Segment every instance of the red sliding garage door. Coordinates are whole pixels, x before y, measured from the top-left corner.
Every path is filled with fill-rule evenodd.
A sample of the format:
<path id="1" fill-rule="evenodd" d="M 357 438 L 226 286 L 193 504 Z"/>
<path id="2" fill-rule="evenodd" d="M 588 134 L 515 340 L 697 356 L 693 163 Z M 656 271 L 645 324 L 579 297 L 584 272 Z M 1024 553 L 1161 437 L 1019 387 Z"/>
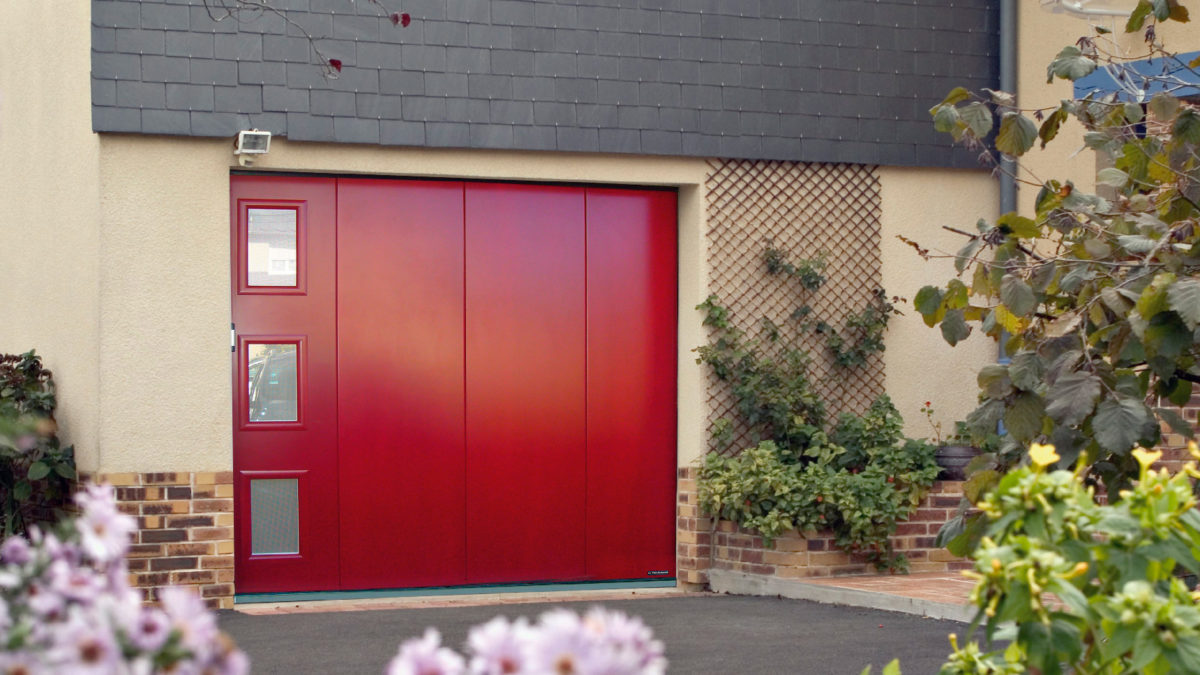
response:
<path id="1" fill-rule="evenodd" d="M 676 198 L 672 191 L 430 181 L 236 176 L 232 180 L 235 433 L 237 488 L 236 584 L 239 593 L 674 577 L 676 286 Z"/>

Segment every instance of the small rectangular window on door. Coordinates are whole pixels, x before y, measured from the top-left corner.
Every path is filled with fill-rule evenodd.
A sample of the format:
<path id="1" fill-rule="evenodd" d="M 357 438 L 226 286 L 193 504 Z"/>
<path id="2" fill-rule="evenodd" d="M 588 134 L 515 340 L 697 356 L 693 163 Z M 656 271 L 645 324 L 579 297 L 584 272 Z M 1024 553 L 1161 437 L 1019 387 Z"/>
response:
<path id="1" fill-rule="evenodd" d="M 244 398 L 241 413 L 241 424 L 243 429 L 264 428 L 300 428 L 303 420 L 304 337 L 240 337 L 238 350 L 241 357 L 241 394 Z"/>
<path id="2" fill-rule="evenodd" d="M 236 240 L 236 256 L 238 293 L 253 295 L 306 295 L 306 253 L 307 203 L 303 201 L 283 200 L 240 200 L 238 204 Z"/>
<path id="3" fill-rule="evenodd" d="M 262 208 L 249 208 L 247 216 L 246 260 L 247 272 L 247 285 L 253 287 L 293 287 L 297 286 L 296 269 L 298 222 L 296 209 Z"/>

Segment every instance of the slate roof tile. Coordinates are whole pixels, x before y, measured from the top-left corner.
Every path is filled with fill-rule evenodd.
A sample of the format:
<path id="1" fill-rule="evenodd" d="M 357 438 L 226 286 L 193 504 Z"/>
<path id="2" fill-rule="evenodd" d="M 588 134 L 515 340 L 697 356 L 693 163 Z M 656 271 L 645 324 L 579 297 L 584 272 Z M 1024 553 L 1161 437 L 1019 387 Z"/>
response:
<path id="1" fill-rule="evenodd" d="M 366 3 L 347 10 L 346 0 L 277 0 L 302 30 L 271 13 L 240 22 L 206 10 L 202 0 L 92 0 L 92 127 L 100 131 L 190 135 L 230 135 L 245 124 L 267 125 L 294 139 L 362 143 L 744 157 L 935 166 L 975 166 L 973 154 L 953 147 L 930 128 L 927 110 L 953 86 L 995 86 L 998 0 L 958 0 L 951 6 L 931 0 L 409 0 L 402 7 L 414 17 L 409 28 L 397 28 Z M 339 77 L 327 78 L 305 31 L 317 38 L 316 48 L 344 65 Z"/>

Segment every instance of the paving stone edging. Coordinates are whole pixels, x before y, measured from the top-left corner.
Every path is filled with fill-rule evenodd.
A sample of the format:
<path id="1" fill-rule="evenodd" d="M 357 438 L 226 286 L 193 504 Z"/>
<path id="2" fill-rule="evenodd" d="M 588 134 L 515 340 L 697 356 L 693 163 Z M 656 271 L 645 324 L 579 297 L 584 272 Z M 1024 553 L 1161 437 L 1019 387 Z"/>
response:
<path id="1" fill-rule="evenodd" d="M 780 596 L 787 598 L 813 601 L 821 603 L 892 611 L 938 619 L 970 623 L 975 611 L 972 606 L 946 603 L 869 591 L 816 584 L 795 580 L 743 573 L 729 570 L 711 569 L 709 573 L 709 585 L 714 592 L 737 595 Z"/>

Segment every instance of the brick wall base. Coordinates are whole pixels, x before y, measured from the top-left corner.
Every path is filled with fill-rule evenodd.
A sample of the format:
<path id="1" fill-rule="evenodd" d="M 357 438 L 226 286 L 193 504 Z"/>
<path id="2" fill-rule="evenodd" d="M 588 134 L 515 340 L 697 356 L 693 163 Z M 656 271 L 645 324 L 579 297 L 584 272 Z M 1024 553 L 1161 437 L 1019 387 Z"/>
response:
<path id="1" fill-rule="evenodd" d="M 166 472 L 162 473 L 109 473 L 80 477 L 86 480 L 113 485 L 119 510 L 137 518 L 138 525 L 128 558 L 131 585 L 141 590 L 145 602 L 157 601 L 158 589 L 168 585 L 193 586 L 211 609 L 229 609 L 233 607 L 234 585 L 234 555 L 233 472 Z"/>
<path id="2" fill-rule="evenodd" d="M 707 585 L 709 568 L 731 570 L 747 574 L 789 578 L 874 574 L 878 572 L 863 554 L 848 554 L 838 549 L 830 532 L 790 532 L 776 539 L 772 548 L 765 547 L 761 536 L 730 521 L 714 522 L 699 511 L 696 488 L 697 469 L 693 466 L 679 469 L 677 513 L 677 576 L 681 583 L 692 585 Z M 937 481 L 910 519 L 900 523 L 892 540 L 896 550 L 907 557 L 911 572 L 949 571 L 971 568 L 971 563 L 935 546 L 934 539 L 941 526 L 952 517 L 962 498 L 962 483 L 955 481 Z"/>

